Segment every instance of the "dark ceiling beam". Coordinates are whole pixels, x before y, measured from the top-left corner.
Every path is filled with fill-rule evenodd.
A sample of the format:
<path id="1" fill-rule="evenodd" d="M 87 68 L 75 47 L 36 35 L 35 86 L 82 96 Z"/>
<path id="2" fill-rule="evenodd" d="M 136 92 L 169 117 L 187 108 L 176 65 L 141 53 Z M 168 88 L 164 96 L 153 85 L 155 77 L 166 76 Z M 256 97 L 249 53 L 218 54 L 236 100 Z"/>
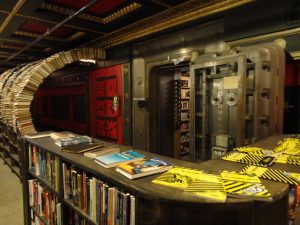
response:
<path id="1" fill-rule="evenodd" d="M 0 32 L 0 38 L 10 38 L 10 37 L 13 33 L 14 32 L 19 29 L 19 27 L 23 25 L 26 20 L 25 20 L 22 18 L 21 18 L 14 16 L 11 20 L 9 24 L 3 32 Z M 36 10 L 37 8 L 41 3 L 41 1 L 35 1 L 37 0 L 31 1 L 33 0 L 24 2 L 20 11 L 30 14 Z M 2 5 L 5 5 L 7 1 L 4 1 L 2 0 L 0 5 L 2 9 Z"/>
<path id="2" fill-rule="evenodd" d="M 162 6 L 166 8 L 171 8 L 172 6 L 163 2 L 162 2 L 158 0 L 149 0 L 152 2 L 158 5 Z"/>
<path id="3" fill-rule="evenodd" d="M 100 0 L 92 0 L 90 3 L 83 7 L 73 14 L 69 16 L 69 17 L 62 21 L 52 28 L 36 39 L 30 44 L 25 47 L 5 60 L 6 62 L 12 59 L 24 51 L 28 49 L 36 43 L 37 43 L 44 38 L 52 33 L 60 27 L 75 17 L 79 15 L 88 9 Z"/>
<path id="4" fill-rule="evenodd" d="M 70 29 L 86 32 L 93 35 L 98 35 L 98 36 L 102 35 L 107 34 L 106 26 L 105 25 L 90 21 L 88 22 L 85 20 L 76 17 L 63 26 L 65 26 Z M 54 21 L 55 23 L 56 24 L 65 19 L 67 15 L 54 12 L 55 11 L 50 11 L 42 9 L 37 9 L 32 15 L 32 16 L 40 18 L 45 22 L 48 21 Z M 80 28 L 84 28 L 85 29 L 80 29 Z"/>
<path id="5" fill-rule="evenodd" d="M 15 16 L 26 20 L 26 21 L 30 20 L 31 21 L 40 22 L 50 24 L 57 24 L 57 23 L 62 20 L 54 21 L 53 19 L 53 15 L 52 13 L 51 19 L 53 20 L 43 18 L 43 14 L 37 15 L 39 13 L 34 13 L 35 16 L 34 16 L 27 14 L 20 13 L 16 13 Z M 105 34 L 105 32 L 99 31 L 100 30 L 91 29 L 81 26 L 77 26 L 69 24 L 64 24 L 63 27 L 65 27 L 81 31 L 92 33 L 101 34 Z M 0 13 L 5 14 L 9 14 L 9 11 L 3 10 L 0 9 Z"/>
<path id="6" fill-rule="evenodd" d="M 9 43 L 13 43 L 15 44 L 26 45 L 30 43 L 28 41 L 24 41 L 16 39 L 8 38 L 0 38 L 0 42 L 1 41 Z M 38 44 L 35 45 L 35 46 L 43 48 L 44 47 L 48 47 L 48 45 L 44 45 L 40 43 Z"/>
<path id="7" fill-rule="evenodd" d="M 19 56 L 15 58 L 14 61 L 33 61 L 33 59 L 31 59 L 28 57 L 21 57 Z M 1 54 L 0 52 L 0 59 L 5 59 L 9 57 L 11 55 L 9 54 Z"/>
<path id="8" fill-rule="evenodd" d="M 65 50 L 69 48 L 69 44 L 64 42 L 59 42 L 48 40 L 43 39 L 38 43 L 40 44 L 46 48 L 50 48 L 48 47 L 58 50 Z M 15 39 L 24 42 L 26 42 L 26 46 L 27 45 L 33 42 L 36 38 L 32 37 L 17 35 L 14 34 L 10 37 L 15 40 Z M 36 43 L 30 48 L 35 48 L 34 45 L 35 47 L 37 43 Z"/>
<path id="9" fill-rule="evenodd" d="M 0 33 L 4 32 L 3 31 L 10 22 L 19 9 L 21 8 L 25 1 L 26 0 L 19 0 L 13 8 L 11 12 L 9 13 L 7 17 L 1 25 L 0 28 Z"/>
<path id="10" fill-rule="evenodd" d="M 201 0 L 203 1 L 195 0 L 190 0 L 186 2 L 176 6 L 144 19 L 137 22 L 124 27 L 104 36 L 82 45 L 83 46 L 90 46 L 102 48 L 106 49 L 114 46 L 118 45 L 144 37 L 169 29 L 179 26 L 183 24 L 197 20 L 240 6 L 254 1 L 256 0 Z"/>
<path id="11" fill-rule="evenodd" d="M 6 44 L 1 44 L 0 47 L 0 49 L 6 49 L 19 50 L 24 48 L 23 46 L 19 46 Z M 38 49 L 36 49 L 30 48 L 32 49 L 27 49 L 27 52 L 39 52 L 42 50 Z"/>
<path id="12" fill-rule="evenodd" d="M 35 59 L 37 59 L 43 57 L 47 57 L 45 56 L 49 55 L 44 52 L 39 52 L 39 54 L 34 54 L 31 52 L 26 51 L 21 54 L 17 56 L 20 57 L 18 56 L 22 57 L 26 57 L 30 59 L 30 60 Z M 5 55 L 9 54 L 9 56 L 7 58 L 13 54 L 17 52 L 17 50 L 9 49 L 1 49 L 0 47 L 0 54 L 7 54 Z M 5 63 L 1 61 L 0 66 L 2 62 L 3 63 Z"/>
<path id="13" fill-rule="evenodd" d="M 107 24 L 133 11 L 134 11 L 142 6 L 140 3 L 134 2 L 132 2 L 122 8 L 117 10 L 111 14 L 102 18 L 102 17 L 92 15 L 92 14 L 81 13 L 78 17 L 79 18 L 87 21 L 94 22 L 100 24 Z M 43 2 L 40 8 L 58 13 L 68 15 L 75 13 L 75 10 L 68 8 L 49 3 L 47 3 Z"/>

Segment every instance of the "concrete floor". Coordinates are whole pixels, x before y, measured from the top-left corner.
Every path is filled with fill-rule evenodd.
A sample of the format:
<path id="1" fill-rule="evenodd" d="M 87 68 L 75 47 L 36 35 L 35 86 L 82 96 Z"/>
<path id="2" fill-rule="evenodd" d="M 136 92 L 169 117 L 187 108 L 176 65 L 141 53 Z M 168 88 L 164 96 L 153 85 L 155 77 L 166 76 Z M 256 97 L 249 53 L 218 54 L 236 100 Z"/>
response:
<path id="1" fill-rule="evenodd" d="M 24 225 L 23 214 L 23 205 L 22 186 L 20 181 L 18 177 L 14 174 L 13 174 L 8 166 L 4 164 L 3 160 L 0 157 L 0 225 Z"/>

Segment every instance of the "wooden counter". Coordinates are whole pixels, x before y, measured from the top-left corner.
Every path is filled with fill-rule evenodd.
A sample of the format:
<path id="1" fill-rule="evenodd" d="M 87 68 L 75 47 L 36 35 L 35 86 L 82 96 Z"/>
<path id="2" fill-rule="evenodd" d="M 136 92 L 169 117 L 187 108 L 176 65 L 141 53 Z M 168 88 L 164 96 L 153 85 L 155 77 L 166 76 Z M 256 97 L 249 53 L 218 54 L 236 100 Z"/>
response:
<path id="1" fill-rule="evenodd" d="M 268 203 L 255 201 L 245 198 L 240 199 L 232 198 L 228 198 L 225 203 L 217 203 L 184 194 L 182 190 L 174 189 L 150 183 L 158 174 L 135 180 L 131 180 L 117 172 L 116 173 L 114 168 L 107 169 L 99 165 L 92 160 L 79 154 L 75 154 L 62 152 L 50 137 L 37 139 L 27 140 L 30 143 L 45 149 L 58 156 L 64 161 L 72 164 L 110 183 L 135 195 L 137 200 L 136 220 L 138 224 L 174 225 L 179 224 L 232 225 L 236 224 L 245 225 L 270 225 L 283 225 L 288 224 L 287 216 L 288 212 L 288 194 L 289 186 L 281 183 L 266 180 L 262 180 L 263 183 L 270 192 L 274 200 Z M 207 172 L 219 172 L 223 170 L 239 171 L 247 165 L 220 160 L 210 160 L 197 164 L 178 160 L 162 156 L 158 157 L 169 161 L 175 165 L 203 170 Z M 269 138 L 254 145 L 256 146 L 273 148 L 281 136 Z M 279 168 L 288 168 L 288 171 L 300 171 L 298 166 L 284 165 L 277 164 L 272 167 Z M 158 156 L 151 153 L 140 151 L 147 157 Z M 121 150 L 127 150 L 131 147 L 125 146 L 120 146 Z M 104 146 L 111 146 L 112 144 L 107 142 L 103 142 Z"/>

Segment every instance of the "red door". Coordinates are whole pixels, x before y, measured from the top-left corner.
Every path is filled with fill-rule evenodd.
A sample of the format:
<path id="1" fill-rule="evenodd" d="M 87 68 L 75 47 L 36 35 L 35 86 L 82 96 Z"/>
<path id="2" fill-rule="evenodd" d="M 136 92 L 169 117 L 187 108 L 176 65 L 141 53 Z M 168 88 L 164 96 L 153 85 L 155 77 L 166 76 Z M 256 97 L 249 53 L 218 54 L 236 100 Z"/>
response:
<path id="1" fill-rule="evenodd" d="M 116 141 L 120 144 L 122 144 L 122 116 L 121 109 L 122 105 L 121 101 L 122 97 L 122 65 L 114 66 L 97 70 L 91 73 L 90 78 L 90 101 L 91 119 L 90 117 L 91 125 L 91 132 L 92 136 L 107 140 Z"/>

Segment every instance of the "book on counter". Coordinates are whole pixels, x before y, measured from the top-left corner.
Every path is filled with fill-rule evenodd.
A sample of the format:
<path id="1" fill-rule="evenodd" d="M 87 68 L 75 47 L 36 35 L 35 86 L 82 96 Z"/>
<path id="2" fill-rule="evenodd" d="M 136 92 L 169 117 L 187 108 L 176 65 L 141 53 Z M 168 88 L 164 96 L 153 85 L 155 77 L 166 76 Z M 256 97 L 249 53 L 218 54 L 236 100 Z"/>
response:
<path id="1" fill-rule="evenodd" d="M 104 156 L 99 156 L 95 158 L 94 159 L 95 162 L 106 168 L 110 168 L 115 166 L 121 163 L 130 162 L 141 160 L 144 158 L 144 155 L 137 152 L 133 150 L 128 150 L 128 151 L 112 154 L 102 155 Z"/>
<path id="2" fill-rule="evenodd" d="M 65 131 L 61 132 L 52 132 L 50 135 L 51 138 L 55 140 L 67 138 L 72 138 L 76 137 L 76 135 L 72 133 Z"/>
<path id="3" fill-rule="evenodd" d="M 51 136 L 52 131 L 45 131 L 41 132 L 35 132 L 29 133 L 23 136 L 26 138 L 31 139 L 35 139 L 40 138 L 47 137 Z"/>
<path id="4" fill-rule="evenodd" d="M 76 153 L 78 154 L 90 151 L 96 149 L 97 149 L 103 146 L 102 143 L 92 142 L 88 142 L 84 143 L 79 143 L 79 144 L 63 146 L 61 150 L 64 152 Z"/>
<path id="5" fill-rule="evenodd" d="M 172 164 L 166 161 L 156 157 L 146 160 L 141 160 L 133 162 L 127 163 L 122 163 L 117 166 L 116 171 L 131 179 L 134 179 L 150 175 L 159 173 L 164 172 L 172 168 L 173 166 Z"/>
<path id="6" fill-rule="evenodd" d="M 259 178 L 254 174 L 248 174 L 241 172 L 226 171 L 222 171 L 221 175 L 223 182 L 224 187 L 228 196 L 238 198 L 250 198 L 255 200 L 264 201 L 272 201 L 272 197 L 270 193 L 266 188 L 261 182 Z"/>
<path id="7" fill-rule="evenodd" d="M 91 151 L 85 152 L 84 155 L 85 157 L 94 158 L 95 158 L 102 155 L 118 153 L 120 152 L 120 148 L 116 147 L 112 147 L 112 146 L 110 147 L 102 147 L 95 149 Z"/>
<path id="8" fill-rule="evenodd" d="M 225 202 L 227 197 L 222 181 L 221 176 L 219 175 L 210 174 L 206 173 L 202 173 L 199 177 L 190 184 L 184 191 L 184 193 L 196 197 L 209 200 L 209 201 L 220 202 Z"/>
<path id="9" fill-rule="evenodd" d="M 92 143 L 93 141 L 94 140 L 90 137 L 86 136 L 82 136 L 78 135 L 78 136 L 66 138 L 60 138 L 55 141 L 55 144 L 61 147 L 72 145 L 75 145 L 85 143 Z"/>
<path id="10" fill-rule="evenodd" d="M 187 188 L 190 184 L 203 174 L 203 171 L 189 168 L 181 167 L 173 167 L 173 168 L 162 174 L 153 180 L 152 179 L 152 183 L 160 185 L 162 185 L 175 188 L 183 189 Z"/>

